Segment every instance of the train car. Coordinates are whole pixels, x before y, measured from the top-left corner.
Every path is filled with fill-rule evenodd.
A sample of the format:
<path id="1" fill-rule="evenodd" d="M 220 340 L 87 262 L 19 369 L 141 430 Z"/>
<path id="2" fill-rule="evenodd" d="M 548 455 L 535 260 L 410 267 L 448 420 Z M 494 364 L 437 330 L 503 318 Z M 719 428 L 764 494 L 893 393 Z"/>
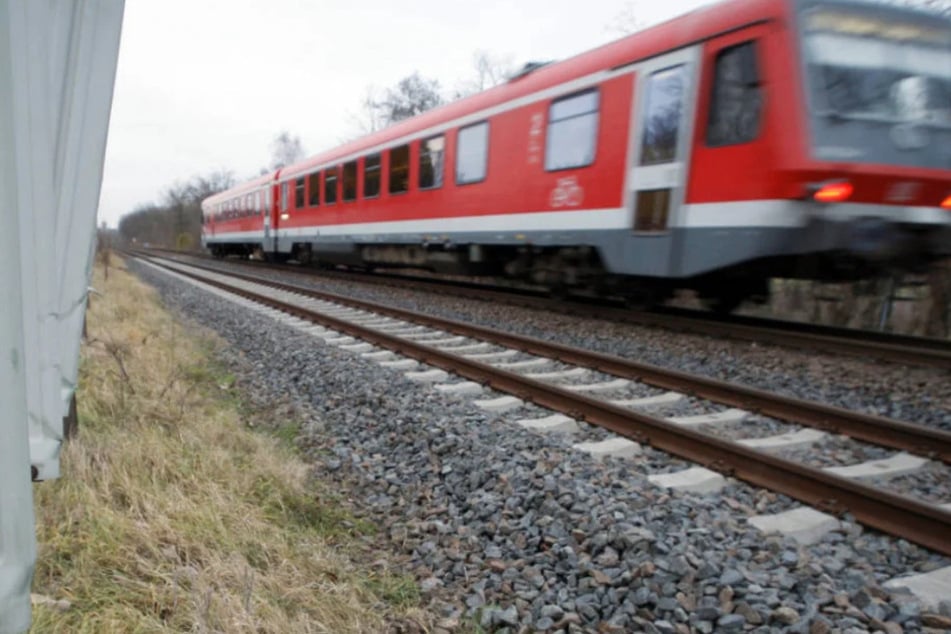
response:
<path id="1" fill-rule="evenodd" d="M 201 205 L 203 217 L 201 245 L 217 257 L 232 255 L 264 257 L 265 252 L 273 249 L 273 239 L 271 233 L 272 210 L 274 197 L 273 192 L 278 172 L 272 172 L 205 199 Z"/>
<path id="2" fill-rule="evenodd" d="M 656 301 L 677 288 L 691 288 L 721 308 L 767 293 L 769 278 L 854 279 L 887 270 L 919 268 L 951 252 L 951 23 L 933 14 L 885 5 L 841 0 L 725 0 L 559 63 L 531 65 L 503 85 L 440 107 L 274 173 L 275 197 L 269 221 L 243 242 L 277 257 L 369 268 L 403 266 L 455 273 L 506 276 L 562 289 L 581 289 Z M 228 250 L 233 233 L 216 227 L 206 241 L 212 250 Z M 267 182 L 263 179 L 208 200 L 221 201 Z"/>

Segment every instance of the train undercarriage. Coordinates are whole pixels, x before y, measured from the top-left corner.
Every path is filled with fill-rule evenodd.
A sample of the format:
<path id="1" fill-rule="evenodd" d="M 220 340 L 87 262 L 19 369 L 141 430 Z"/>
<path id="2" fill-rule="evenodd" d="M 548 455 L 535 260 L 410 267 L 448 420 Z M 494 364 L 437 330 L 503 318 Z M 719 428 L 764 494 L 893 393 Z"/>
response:
<path id="1" fill-rule="evenodd" d="M 295 243 L 289 253 L 263 252 L 259 243 L 212 244 L 209 248 L 215 257 L 233 256 L 274 261 L 295 261 L 303 265 L 348 268 L 365 271 L 398 269 L 423 271 L 437 275 L 502 280 L 547 290 L 550 294 L 562 296 L 579 295 L 620 299 L 631 306 L 648 307 L 662 304 L 681 290 L 692 290 L 703 305 L 718 312 L 731 312 L 744 302 L 765 303 L 769 301 L 771 278 L 783 278 L 835 282 L 850 281 L 923 272 L 935 257 L 932 251 L 912 240 L 897 249 L 860 251 L 830 250 L 814 253 L 763 257 L 692 277 L 652 277 L 616 274 L 608 271 L 597 248 L 593 246 L 560 246 L 457 244 L 449 242 L 404 244 L 394 243 Z"/>

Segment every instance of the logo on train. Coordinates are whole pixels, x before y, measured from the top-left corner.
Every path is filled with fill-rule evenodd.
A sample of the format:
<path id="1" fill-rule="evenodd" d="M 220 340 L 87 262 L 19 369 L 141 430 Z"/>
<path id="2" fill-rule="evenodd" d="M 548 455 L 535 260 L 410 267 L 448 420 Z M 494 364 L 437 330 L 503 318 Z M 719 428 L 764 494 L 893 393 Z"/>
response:
<path id="1" fill-rule="evenodd" d="M 577 178 L 572 176 L 559 179 L 555 187 L 551 192 L 549 201 L 552 208 L 569 207 L 575 207 L 580 206 L 583 201 L 584 195 L 584 189 L 577 183 Z"/>

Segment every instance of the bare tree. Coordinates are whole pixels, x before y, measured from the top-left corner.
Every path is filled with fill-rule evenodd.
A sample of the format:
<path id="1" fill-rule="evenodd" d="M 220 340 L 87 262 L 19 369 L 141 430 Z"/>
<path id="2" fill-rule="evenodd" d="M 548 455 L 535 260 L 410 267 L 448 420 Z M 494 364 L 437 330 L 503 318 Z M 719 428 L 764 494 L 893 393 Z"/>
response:
<path id="1" fill-rule="evenodd" d="M 234 173 L 229 170 L 221 169 L 203 176 L 199 175 L 192 178 L 188 183 L 189 195 L 192 202 L 200 203 L 203 199 L 232 187 L 235 183 Z"/>
<path id="2" fill-rule="evenodd" d="M 606 26 L 606 30 L 611 33 L 618 36 L 623 36 L 628 35 L 643 29 L 647 25 L 638 17 L 637 2 L 630 1 L 625 4 L 623 9 L 613 18 L 610 24 Z"/>
<path id="3" fill-rule="evenodd" d="M 271 144 L 272 160 L 270 165 L 272 170 L 276 170 L 296 162 L 304 158 L 305 153 L 299 136 L 293 136 L 286 130 L 278 134 Z"/>
<path id="4" fill-rule="evenodd" d="M 162 192 L 160 204 L 142 205 L 130 213 L 123 216 L 119 223 L 119 233 L 127 242 L 147 243 L 179 248 L 192 248 L 198 244 L 200 238 L 202 221 L 201 202 L 209 196 L 229 188 L 234 185 L 234 174 L 224 169 L 204 175 L 196 176 L 184 182 L 180 181 L 168 187 Z"/>
<path id="5" fill-rule="evenodd" d="M 396 86 L 386 90 L 382 99 L 370 102 L 384 125 L 389 125 L 412 117 L 443 104 L 444 101 L 440 93 L 440 88 L 438 80 L 422 78 L 418 72 L 401 79 Z"/>
<path id="6" fill-rule="evenodd" d="M 459 99 L 488 89 L 503 83 L 513 76 L 516 71 L 514 67 L 511 55 L 500 56 L 492 54 L 484 50 L 477 50 L 473 55 L 473 68 L 475 72 L 473 77 L 460 83 L 453 92 L 453 99 Z"/>
<path id="7" fill-rule="evenodd" d="M 377 89 L 372 86 L 368 86 L 362 99 L 361 100 L 358 112 L 349 114 L 349 118 L 353 128 L 358 132 L 340 141 L 344 142 L 354 137 L 372 133 L 385 127 L 385 123 L 382 119 L 380 110 L 377 105 L 380 99 Z"/>

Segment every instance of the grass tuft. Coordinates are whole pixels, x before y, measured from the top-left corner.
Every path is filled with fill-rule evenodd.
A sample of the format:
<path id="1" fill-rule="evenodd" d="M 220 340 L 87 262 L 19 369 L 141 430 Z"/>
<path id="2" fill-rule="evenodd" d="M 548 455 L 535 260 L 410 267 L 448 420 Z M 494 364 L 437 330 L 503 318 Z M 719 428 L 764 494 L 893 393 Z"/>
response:
<path id="1" fill-rule="evenodd" d="M 265 433 L 252 431 L 241 421 L 248 414 L 234 388 L 236 378 L 210 360 L 218 340 L 188 331 L 159 306 L 154 292 L 120 267 L 113 267 L 106 281 L 97 270 L 94 286 L 105 294 L 94 297 L 87 316 L 89 340 L 83 345 L 79 392 L 79 435 L 62 453 L 63 478 L 35 486 L 39 552 L 33 592 L 53 600 L 36 602 L 33 632 L 385 632 L 390 619 L 427 621 L 419 608 L 420 591 L 411 577 L 360 567 L 366 542 L 374 532 L 371 524 L 349 515 L 319 483 L 308 482 L 308 468 L 292 448 L 300 423 L 289 420 Z"/>

